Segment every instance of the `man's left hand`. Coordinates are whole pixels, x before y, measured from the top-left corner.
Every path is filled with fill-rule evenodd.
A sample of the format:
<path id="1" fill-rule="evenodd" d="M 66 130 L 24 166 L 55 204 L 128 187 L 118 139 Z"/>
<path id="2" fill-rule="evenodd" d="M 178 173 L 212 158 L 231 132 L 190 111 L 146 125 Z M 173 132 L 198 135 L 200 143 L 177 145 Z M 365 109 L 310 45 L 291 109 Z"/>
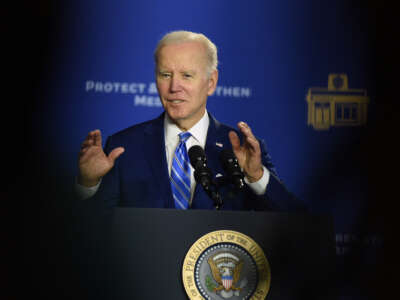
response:
<path id="1" fill-rule="evenodd" d="M 229 137 L 232 147 L 234 153 L 238 160 L 239 164 L 243 170 L 247 179 L 251 182 L 255 182 L 259 180 L 263 175 L 263 170 L 261 158 L 261 150 L 260 145 L 258 141 L 253 134 L 249 126 L 244 122 L 239 122 L 238 127 L 240 131 L 243 135 L 243 145 L 240 144 L 240 140 L 236 132 L 232 131 L 229 132 Z"/>

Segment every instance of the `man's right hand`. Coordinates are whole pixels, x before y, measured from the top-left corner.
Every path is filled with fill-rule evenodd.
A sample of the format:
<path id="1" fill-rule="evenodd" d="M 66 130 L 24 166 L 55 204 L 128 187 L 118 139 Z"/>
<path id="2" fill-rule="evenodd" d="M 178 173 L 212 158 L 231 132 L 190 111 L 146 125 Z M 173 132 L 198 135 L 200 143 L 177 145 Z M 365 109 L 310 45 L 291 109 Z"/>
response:
<path id="1" fill-rule="evenodd" d="M 107 174 L 111 170 L 114 165 L 115 160 L 126 150 L 122 147 L 118 147 L 112 150 L 108 156 L 104 152 L 102 146 L 102 139 L 100 130 L 91 131 L 83 142 L 79 154 L 79 170 L 78 183 L 86 187 L 91 187 L 97 185 L 103 176 Z"/>

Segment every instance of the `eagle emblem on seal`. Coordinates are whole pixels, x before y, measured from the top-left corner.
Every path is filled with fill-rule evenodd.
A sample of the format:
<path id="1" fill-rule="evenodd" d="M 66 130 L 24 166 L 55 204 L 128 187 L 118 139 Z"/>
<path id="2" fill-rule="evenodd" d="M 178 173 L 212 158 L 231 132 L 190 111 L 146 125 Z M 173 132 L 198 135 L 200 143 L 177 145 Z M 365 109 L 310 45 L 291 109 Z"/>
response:
<path id="1" fill-rule="evenodd" d="M 210 267 L 213 278 L 218 285 L 212 285 L 212 289 L 216 294 L 218 291 L 223 298 L 229 298 L 235 295 L 239 296 L 240 292 L 247 283 L 246 279 L 242 280 L 239 286 L 239 281 L 241 272 L 243 267 L 243 261 L 233 254 L 228 252 L 220 252 L 208 258 L 208 263 Z"/>

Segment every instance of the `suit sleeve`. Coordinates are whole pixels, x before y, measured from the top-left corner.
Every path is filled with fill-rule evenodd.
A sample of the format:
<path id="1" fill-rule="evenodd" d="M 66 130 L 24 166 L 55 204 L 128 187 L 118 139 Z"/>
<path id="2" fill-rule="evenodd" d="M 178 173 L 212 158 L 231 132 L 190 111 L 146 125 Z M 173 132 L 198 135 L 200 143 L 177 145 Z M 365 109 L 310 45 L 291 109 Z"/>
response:
<path id="1" fill-rule="evenodd" d="M 95 196 L 102 202 L 107 210 L 117 206 L 120 198 L 119 170 L 119 166 L 120 158 L 115 161 L 114 167 L 103 177 L 101 186 Z M 112 136 L 107 139 L 104 150 L 107 155 L 111 152 L 111 150 L 117 147 L 113 142 L 113 138 Z"/>
<path id="2" fill-rule="evenodd" d="M 253 206 L 253 209 L 259 210 L 276 211 L 303 211 L 307 210 L 306 206 L 289 191 L 288 190 L 278 176 L 276 169 L 272 162 L 269 154 L 267 151 L 265 143 L 263 140 L 259 140 L 260 145 L 262 154 L 262 162 L 264 166 L 269 170 L 270 175 L 265 195 L 255 195 L 247 186 L 247 197 L 249 205 Z"/>

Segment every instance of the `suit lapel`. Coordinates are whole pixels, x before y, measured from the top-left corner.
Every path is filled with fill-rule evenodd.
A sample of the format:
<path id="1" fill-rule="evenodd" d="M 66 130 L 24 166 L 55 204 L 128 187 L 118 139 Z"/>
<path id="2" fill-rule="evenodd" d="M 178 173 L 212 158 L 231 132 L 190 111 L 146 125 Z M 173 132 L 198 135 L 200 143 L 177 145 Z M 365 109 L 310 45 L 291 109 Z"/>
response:
<path id="1" fill-rule="evenodd" d="M 210 120 L 210 122 L 208 130 L 205 148 L 205 152 L 207 157 L 208 163 L 209 168 L 214 172 L 219 169 L 219 165 L 218 160 L 220 149 L 216 144 L 221 142 L 219 139 L 220 137 L 218 133 L 218 128 L 219 130 L 220 123 L 216 120 L 210 115 L 209 114 Z M 215 173 L 214 176 L 216 175 Z"/>
<path id="2" fill-rule="evenodd" d="M 216 120 L 209 114 L 210 121 L 209 126 L 207 133 L 206 145 L 204 150 L 207 158 L 207 165 L 212 171 L 214 177 L 217 173 L 214 172 L 220 172 L 220 168 L 218 160 L 219 153 L 221 149 L 215 145 L 219 142 L 219 135 L 218 131 L 220 123 Z M 193 208 L 210 209 L 214 209 L 214 203 L 204 191 L 200 184 L 197 184 L 196 186 L 194 195 L 192 203 L 193 203 Z"/>
<path id="3" fill-rule="evenodd" d="M 154 179 L 154 192 L 151 200 L 155 207 L 174 207 L 166 159 L 166 155 L 164 131 L 164 113 L 152 122 L 149 122 L 144 131 L 145 135 L 145 139 L 142 147 L 144 147 L 143 152 L 150 166 Z"/>

